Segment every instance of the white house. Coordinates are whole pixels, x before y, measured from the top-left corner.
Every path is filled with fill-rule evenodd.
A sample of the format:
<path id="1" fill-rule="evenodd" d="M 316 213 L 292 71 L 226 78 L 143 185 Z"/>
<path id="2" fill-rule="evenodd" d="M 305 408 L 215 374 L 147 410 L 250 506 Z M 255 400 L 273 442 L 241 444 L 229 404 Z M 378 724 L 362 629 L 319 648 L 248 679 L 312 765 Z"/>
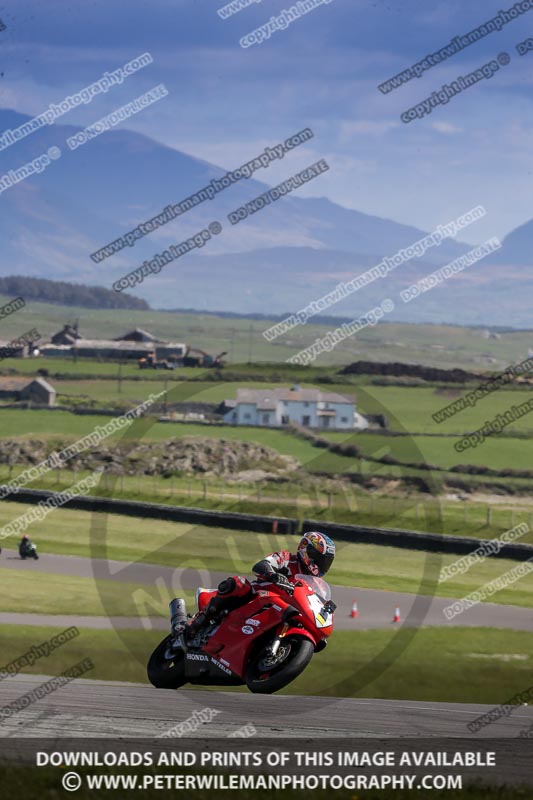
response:
<path id="1" fill-rule="evenodd" d="M 366 420 L 356 412 L 355 398 L 315 389 L 303 389 L 296 385 L 292 388 L 260 389 L 238 389 L 236 400 L 226 400 L 224 404 L 225 408 L 224 421 L 231 424 L 273 427 L 294 423 L 311 428 L 351 429 L 367 427 Z"/>

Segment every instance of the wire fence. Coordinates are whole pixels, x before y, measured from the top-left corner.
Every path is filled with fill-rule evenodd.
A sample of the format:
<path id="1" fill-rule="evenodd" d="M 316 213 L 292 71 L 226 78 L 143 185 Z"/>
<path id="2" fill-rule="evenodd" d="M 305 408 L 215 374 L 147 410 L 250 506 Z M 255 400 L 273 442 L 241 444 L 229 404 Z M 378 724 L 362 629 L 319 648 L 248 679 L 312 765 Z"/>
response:
<path id="1" fill-rule="evenodd" d="M 312 515 L 325 520 L 429 531 L 433 530 L 458 535 L 490 536 L 509 529 L 521 522 L 526 522 L 533 531 L 533 511 L 526 507 L 518 508 L 512 498 L 505 502 L 494 504 L 476 502 L 468 499 L 454 500 L 423 495 L 403 496 L 364 490 L 347 482 L 327 482 L 324 489 L 315 483 L 309 486 L 283 481 L 237 482 L 213 476 L 159 475 L 133 475 L 115 474 L 109 469 L 103 473 L 100 484 L 93 490 L 93 494 L 181 505 L 249 512 L 259 508 L 265 513 L 291 515 L 303 518 Z M 64 490 L 91 472 L 63 468 L 53 470 L 27 487 L 59 491 Z M 1 464 L 0 469 L 0 483 L 6 483 L 24 470 L 24 466 Z M 524 537 L 523 541 L 533 543 L 533 532 Z"/>

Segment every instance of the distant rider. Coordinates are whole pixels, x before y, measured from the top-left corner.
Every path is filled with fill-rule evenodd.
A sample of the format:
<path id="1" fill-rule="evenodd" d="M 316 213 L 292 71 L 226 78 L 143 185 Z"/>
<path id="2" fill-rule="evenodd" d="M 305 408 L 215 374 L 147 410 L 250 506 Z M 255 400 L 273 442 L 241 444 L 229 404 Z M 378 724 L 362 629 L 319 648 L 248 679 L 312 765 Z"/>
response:
<path id="1" fill-rule="evenodd" d="M 19 554 L 21 557 L 25 557 L 31 554 L 33 548 L 33 544 L 30 539 L 28 534 L 24 534 L 19 544 Z"/>

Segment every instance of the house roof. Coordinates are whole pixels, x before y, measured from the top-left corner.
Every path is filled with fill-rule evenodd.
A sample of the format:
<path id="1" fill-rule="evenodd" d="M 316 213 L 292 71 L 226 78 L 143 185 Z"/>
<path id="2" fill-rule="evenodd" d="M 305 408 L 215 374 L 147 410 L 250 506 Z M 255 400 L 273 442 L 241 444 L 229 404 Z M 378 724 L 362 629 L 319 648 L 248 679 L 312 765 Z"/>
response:
<path id="1" fill-rule="evenodd" d="M 19 391 L 35 383 L 39 384 L 48 391 L 55 393 L 55 388 L 44 379 L 40 377 L 36 378 L 30 377 L 0 377 L 0 391 Z"/>
<path id="2" fill-rule="evenodd" d="M 128 340 L 141 341 L 153 341 L 151 342 L 157 341 L 155 337 L 149 332 L 140 328 L 136 328 L 117 338 L 116 341 Z"/>
<path id="3" fill-rule="evenodd" d="M 28 385 L 33 382 L 34 378 L 14 377 L 0 377 L 0 391 L 19 391 Z"/>
<path id="4" fill-rule="evenodd" d="M 346 396 L 331 392 L 325 392 L 315 389 L 287 388 L 283 387 L 274 389 L 251 389 L 241 388 L 237 390 L 236 404 L 247 403 L 256 405 L 259 410 L 270 410 L 275 409 L 278 402 L 283 401 L 324 402 L 344 403 L 355 404 L 355 398 Z M 228 403 L 233 401 L 225 401 Z"/>
<path id="5" fill-rule="evenodd" d="M 53 339 L 58 339 L 60 338 L 66 342 L 71 344 L 78 340 L 81 337 L 77 337 L 72 334 L 68 333 L 61 332 L 58 334 L 54 335 Z"/>
<path id="6" fill-rule="evenodd" d="M 270 398 L 262 398 L 257 404 L 257 409 L 263 411 L 269 411 L 276 410 L 277 403 L 275 398 Z"/>

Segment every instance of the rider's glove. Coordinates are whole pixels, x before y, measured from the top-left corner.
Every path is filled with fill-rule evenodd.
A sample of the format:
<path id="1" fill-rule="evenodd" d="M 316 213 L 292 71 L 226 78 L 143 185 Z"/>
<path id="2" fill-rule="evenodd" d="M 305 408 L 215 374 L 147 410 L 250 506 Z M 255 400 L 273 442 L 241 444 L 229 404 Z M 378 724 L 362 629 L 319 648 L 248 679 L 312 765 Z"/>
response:
<path id="1" fill-rule="evenodd" d="M 292 583 L 283 575 L 277 573 L 277 577 L 275 581 L 276 585 L 278 586 L 291 595 L 294 593 L 294 587 Z"/>

